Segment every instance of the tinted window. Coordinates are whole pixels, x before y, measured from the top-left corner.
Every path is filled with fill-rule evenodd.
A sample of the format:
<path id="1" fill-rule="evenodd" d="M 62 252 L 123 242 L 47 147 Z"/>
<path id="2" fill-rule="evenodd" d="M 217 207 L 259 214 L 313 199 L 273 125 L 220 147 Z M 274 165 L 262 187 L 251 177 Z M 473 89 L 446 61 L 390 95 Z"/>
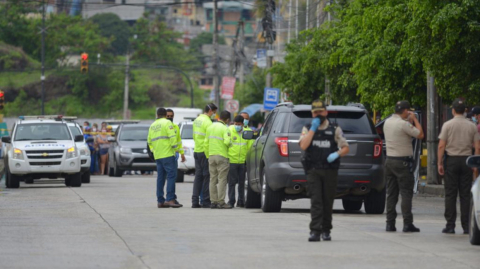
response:
<path id="1" fill-rule="evenodd" d="M 83 135 L 79 129 L 80 128 L 78 128 L 75 126 L 69 126 L 69 128 L 73 136 L 82 135 Z"/>
<path id="2" fill-rule="evenodd" d="M 147 141 L 148 134 L 149 128 L 147 127 L 140 128 L 123 128 L 121 132 L 120 131 L 120 136 L 119 141 Z"/>
<path id="3" fill-rule="evenodd" d="M 289 113 L 278 113 L 276 117 L 275 122 L 273 128 L 273 132 L 276 133 L 284 133 L 288 132 L 288 119 Z"/>
<path id="4" fill-rule="evenodd" d="M 268 135 L 271 129 L 273 124 L 273 120 L 275 116 L 276 112 L 272 112 L 267 118 L 267 119 L 263 128 L 262 129 L 261 135 Z"/>
<path id="5" fill-rule="evenodd" d="M 185 124 L 183 127 L 181 135 L 182 140 L 183 139 L 193 139 L 193 125 L 189 125 Z"/>
<path id="6" fill-rule="evenodd" d="M 70 140 L 72 139 L 66 125 L 63 124 L 34 123 L 36 124 L 22 124 L 17 127 L 15 135 L 15 141 L 40 140 Z"/>
<path id="7" fill-rule="evenodd" d="M 374 126 L 366 113 L 362 112 L 341 112 L 333 111 L 329 113 L 328 118 L 330 122 L 334 123 L 336 122 L 342 129 L 344 133 L 349 134 L 375 134 Z M 297 111 L 292 114 L 290 121 L 289 130 L 290 133 L 301 133 L 302 127 L 306 125 L 311 123 L 312 117 L 310 111 Z"/>

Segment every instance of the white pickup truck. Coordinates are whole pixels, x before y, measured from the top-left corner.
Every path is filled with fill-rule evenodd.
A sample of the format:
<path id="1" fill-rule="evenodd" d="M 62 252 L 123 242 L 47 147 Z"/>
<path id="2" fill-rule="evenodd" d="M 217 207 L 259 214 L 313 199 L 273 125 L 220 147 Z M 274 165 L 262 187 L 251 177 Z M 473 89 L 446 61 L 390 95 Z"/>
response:
<path id="1" fill-rule="evenodd" d="M 3 152 L 5 165 L 6 181 L 7 188 L 19 188 L 22 179 L 27 185 L 33 183 L 35 179 L 48 178 L 48 179 L 65 178 L 65 186 L 80 187 L 82 183 L 81 178 L 81 160 L 80 149 L 77 148 L 76 142 L 80 142 L 84 140 L 83 134 L 74 136 L 61 116 L 21 116 L 19 121 L 15 123 L 12 129 L 11 136 L 5 136 L 1 138 L 6 147 Z"/>

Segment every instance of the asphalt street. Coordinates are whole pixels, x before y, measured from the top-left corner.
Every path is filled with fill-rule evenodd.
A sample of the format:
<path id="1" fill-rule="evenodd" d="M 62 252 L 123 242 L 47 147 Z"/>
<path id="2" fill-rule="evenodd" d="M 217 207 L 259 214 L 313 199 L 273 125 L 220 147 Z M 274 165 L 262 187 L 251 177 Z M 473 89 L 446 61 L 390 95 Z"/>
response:
<path id="1" fill-rule="evenodd" d="M 456 268 L 480 268 L 480 248 L 471 246 L 466 235 L 457 226 L 457 235 L 447 235 L 440 233 L 445 224 L 443 216 L 443 198 L 416 195 L 413 205 L 415 223 L 422 231 L 417 234 L 401 233 L 401 213 L 396 221 L 400 231 L 395 233 L 385 233 L 385 215 L 348 214 L 344 212 L 340 200 L 336 201 L 331 242 L 307 243 L 309 218 L 309 200 L 302 200 L 285 202 L 281 213 L 266 214 L 257 209 L 236 208 L 231 210 L 191 209 L 192 176 L 185 176 L 186 182 L 177 184 L 178 199 L 185 207 L 178 209 L 169 208 L 161 209 L 156 208 L 155 181 L 154 176 L 125 176 L 118 178 L 95 176 L 90 184 L 85 184 L 80 188 L 68 188 L 60 181 L 51 180 L 31 185 L 22 184 L 20 189 L 4 189 L 4 182 L 0 182 L 0 268 L 245 268 Z"/>

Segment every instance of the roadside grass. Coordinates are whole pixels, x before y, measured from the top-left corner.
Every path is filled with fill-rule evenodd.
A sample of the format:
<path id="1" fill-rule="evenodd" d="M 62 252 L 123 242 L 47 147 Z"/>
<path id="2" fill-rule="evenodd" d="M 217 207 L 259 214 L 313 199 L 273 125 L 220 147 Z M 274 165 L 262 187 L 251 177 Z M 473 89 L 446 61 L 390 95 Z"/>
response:
<path id="1" fill-rule="evenodd" d="M 41 72 L 39 71 L 24 71 L 22 72 L 0 72 L 0 88 L 3 87 L 9 87 L 18 88 L 35 82 L 39 82 L 41 77 Z M 47 76 L 53 72 L 51 71 L 47 71 L 46 73 L 45 71 L 45 76 Z"/>

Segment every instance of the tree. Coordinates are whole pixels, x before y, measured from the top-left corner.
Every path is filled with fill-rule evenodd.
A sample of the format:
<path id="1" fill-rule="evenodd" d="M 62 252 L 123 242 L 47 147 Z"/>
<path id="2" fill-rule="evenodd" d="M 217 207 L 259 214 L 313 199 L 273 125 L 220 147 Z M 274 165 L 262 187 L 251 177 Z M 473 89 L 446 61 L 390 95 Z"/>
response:
<path id="1" fill-rule="evenodd" d="M 196 58 L 186 52 L 182 45 L 176 41 L 181 37 L 181 33 L 176 32 L 168 28 L 166 24 L 158 18 L 154 20 L 150 20 L 145 17 L 138 20 L 133 31 L 138 37 L 133 43 L 134 51 L 133 60 L 134 60 L 144 63 L 150 63 L 162 65 L 172 66 L 186 70 L 191 70 L 200 66 L 200 64 Z"/>
<path id="2" fill-rule="evenodd" d="M 103 37 L 110 38 L 114 37 L 111 46 L 111 53 L 118 55 L 125 55 L 128 49 L 129 39 L 131 35 L 130 27 L 127 22 L 121 20 L 116 14 L 112 13 L 100 13 L 102 14 L 97 14 L 90 18 L 91 21 L 98 25 L 100 33 Z"/>

